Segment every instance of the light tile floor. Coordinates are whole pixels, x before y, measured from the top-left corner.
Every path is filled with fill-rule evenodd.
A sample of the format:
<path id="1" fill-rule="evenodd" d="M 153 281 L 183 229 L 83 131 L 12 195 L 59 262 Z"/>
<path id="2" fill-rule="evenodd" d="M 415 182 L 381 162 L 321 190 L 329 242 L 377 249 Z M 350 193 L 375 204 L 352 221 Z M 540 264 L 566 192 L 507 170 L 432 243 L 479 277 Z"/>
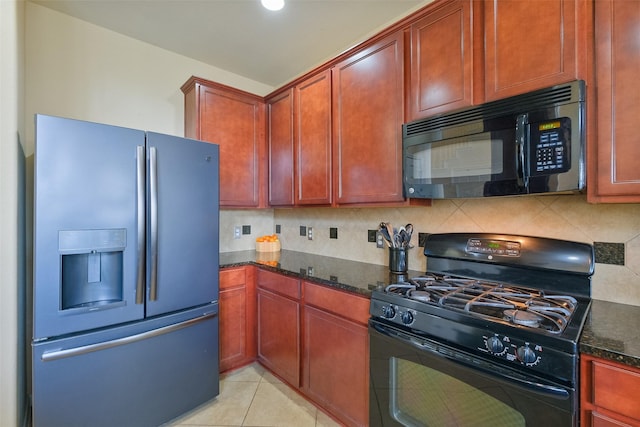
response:
<path id="1" fill-rule="evenodd" d="M 220 395 L 210 402 L 186 414 L 170 423 L 168 427 L 204 426 L 210 427 L 231 426 L 280 427 L 336 427 L 341 426 L 298 394 L 287 385 L 271 374 L 259 364 L 255 363 L 230 373 L 221 375 L 220 382 Z"/>

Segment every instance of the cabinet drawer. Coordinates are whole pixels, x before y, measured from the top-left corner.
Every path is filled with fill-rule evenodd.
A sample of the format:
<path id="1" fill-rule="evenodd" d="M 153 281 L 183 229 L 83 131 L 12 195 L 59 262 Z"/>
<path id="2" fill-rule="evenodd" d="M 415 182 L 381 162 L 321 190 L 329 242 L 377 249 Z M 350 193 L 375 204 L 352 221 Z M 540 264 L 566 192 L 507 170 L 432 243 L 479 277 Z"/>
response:
<path id="1" fill-rule="evenodd" d="M 592 367 L 593 377 L 593 399 L 596 406 L 608 409 L 623 415 L 636 419 L 640 419 L 640 406 L 638 403 L 637 390 L 640 389 L 640 373 L 627 369 L 609 364 L 593 361 Z"/>
<path id="2" fill-rule="evenodd" d="M 300 283 L 298 279 L 293 278 L 263 270 L 259 270 L 258 275 L 258 287 L 261 288 L 270 290 L 276 293 L 296 299 L 300 299 Z"/>
<path id="3" fill-rule="evenodd" d="M 219 273 L 219 286 L 221 290 L 239 286 L 246 284 L 246 278 L 245 267 L 239 268 L 221 269 Z"/>
<path id="4" fill-rule="evenodd" d="M 304 282 L 305 289 L 304 294 L 305 304 L 314 306 L 339 315 L 344 318 L 363 324 L 367 324 L 369 316 L 370 299 L 358 296 L 342 291 L 333 289 L 320 285 L 313 284 L 309 282 Z"/>

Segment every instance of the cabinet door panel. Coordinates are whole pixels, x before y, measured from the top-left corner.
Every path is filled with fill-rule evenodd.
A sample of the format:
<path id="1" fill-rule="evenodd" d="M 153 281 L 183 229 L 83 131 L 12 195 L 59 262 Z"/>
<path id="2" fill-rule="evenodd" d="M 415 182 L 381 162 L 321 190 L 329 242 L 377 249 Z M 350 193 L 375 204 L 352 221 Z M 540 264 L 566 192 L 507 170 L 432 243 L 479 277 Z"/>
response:
<path id="1" fill-rule="evenodd" d="M 221 372 L 236 368 L 255 360 L 256 356 L 255 312 L 256 308 L 255 281 L 255 267 L 248 266 L 237 268 L 225 268 L 220 271 L 219 315 L 220 321 L 219 343 L 220 365 Z"/>
<path id="2" fill-rule="evenodd" d="M 293 89 L 289 90 L 267 102 L 269 127 L 268 132 L 269 154 L 269 206 L 292 206 L 294 202 L 294 162 L 293 107 Z"/>
<path id="3" fill-rule="evenodd" d="M 411 26 L 411 71 L 409 111 L 408 121 L 410 121 L 473 104 L 473 53 L 471 0 L 462 0 L 448 3 Z"/>
<path id="4" fill-rule="evenodd" d="M 258 290 L 258 355 L 261 362 L 280 377 L 295 387 L 299 387 L 300 345 L 300 326 L 299 303 L 284 297 L 262 290 Z"/>
<path id="5" fill-rule="evenodd" d="M 638 27 L 640 23 L 640 2 L 632 1 L 595 1 L 595 45 L 597 117 L 597 137 L 595 154 L 595 164 L 591 162 L 589 172 L 596 180 L 590 181 L 589 194 L 590 201 L 633 202 L 640 202 L 640 144 L 637 127 L 637 120 L 640 113 L 640 82 L 637 77 L 640 69 L 640 43 L 638 43 Z"/>
<path id="6" fill-rule="evenodd" d="M 223 372 L 232 368 L 243 362 L 246 358 L 247 353 L 246 342 L 246 332 L 245 330 L 247 321 L 245 288 L 244 286 L 233 289 L 221 290 L 219 298 L 220 320 L 220 335 L 219 342 L 220 348 L 219 352 L 220 356 L 220 371 Z"/>
<path id="7" fill-rule="evenodd" d="M 185 95 L 185 136 L 214 143 L 220 145 L 220 207 L 264 207 L 266 200 L 264 188 L 266 178 L 265 169 L 266 154 L 265 133 L 265 105 L 261 97 L 207 80 L 192 77 L 181 87 Z"/>
<path id="8" fill-rule="evenodd" d="M 328 70 L 307 80 L 296 87 L 296 114 L 297 186 L 297 205 L 311 205 L 330 204 L 332 200 L 331 173 L 332 168 L 331 151 L 331 72 Z"/>
<path id="9" fill-rule="evenodd" d="M 265 123 L 260 118 L 260 105 L 249 99 L 242 99 L 205 87 L 201 87 L 201 120 L 202 124 L 201 133 L 201 139 L 220 144 L 220 204 L 226 206 L 258 206 L 259 200 L 259 176 L 260 148 L 263 138 L 259 125 Z"/>
<path id="10" fill-rule="evenodd" d="M 342 420 L 353 426 L 368 426 L 368 332 L 366 327 L 347 321 L 328 313 L 306 306 L 304 329 L 305 338 L 304 345 L 305 351 L 303 364 L 304 368 L 303 388 L 310 397 L 319 402 Z"/>
<path id="11" fill-rule="evenodd" d="M 391 202 L 403 201 L 402 180 L 402 139 L 401 126 L 404 118 L 403 107 L 404 44 L 402 32 L 398 32 L 353 55 L 335 66 L 332 70 L 333 92 L 333 145 L 335 197 L 337 204 Z"/>
<path id="12" fill-rule="evenodd" d="M 531 0 L 505 1 L 491 0 L 485 2 L 485 92 L 486 100 L 490 101 L 572 80 L 577 78 L 576 38 L 577 34 L 577 12 L 575 0 Z"/>

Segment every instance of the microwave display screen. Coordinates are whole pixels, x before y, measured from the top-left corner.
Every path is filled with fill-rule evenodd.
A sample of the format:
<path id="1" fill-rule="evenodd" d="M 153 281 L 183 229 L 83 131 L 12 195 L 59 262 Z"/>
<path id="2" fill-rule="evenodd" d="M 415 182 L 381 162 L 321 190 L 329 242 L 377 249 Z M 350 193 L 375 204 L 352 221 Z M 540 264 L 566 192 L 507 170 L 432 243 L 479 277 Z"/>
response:
<path id="1" fill-rule="evenodd" d="M 454 139 L 426 144 L 417 145 L 409 149 L 412 176 L 413 180 L 432 180 L 458 178 L 462 179 L 472 177 L 498 175 L 503 173 L 503 140 L 491 138 L 491 134 L 485 133 L 473 137 Z"/>

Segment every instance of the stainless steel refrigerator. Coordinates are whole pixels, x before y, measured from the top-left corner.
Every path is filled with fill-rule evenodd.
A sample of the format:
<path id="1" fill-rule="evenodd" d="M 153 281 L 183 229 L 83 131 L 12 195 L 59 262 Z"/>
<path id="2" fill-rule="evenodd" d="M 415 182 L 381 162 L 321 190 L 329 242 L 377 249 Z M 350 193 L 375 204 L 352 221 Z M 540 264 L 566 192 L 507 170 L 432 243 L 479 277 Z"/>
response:
<path id="1" fill-rule="evenodd" d="M 33 326 L 32 357 L 32 413 L 34 426 L 158 426 L 219 395 L 218 356 L 219 151 L 217 145 L 161 134 L 37 114 L 35 157 Z"/>

